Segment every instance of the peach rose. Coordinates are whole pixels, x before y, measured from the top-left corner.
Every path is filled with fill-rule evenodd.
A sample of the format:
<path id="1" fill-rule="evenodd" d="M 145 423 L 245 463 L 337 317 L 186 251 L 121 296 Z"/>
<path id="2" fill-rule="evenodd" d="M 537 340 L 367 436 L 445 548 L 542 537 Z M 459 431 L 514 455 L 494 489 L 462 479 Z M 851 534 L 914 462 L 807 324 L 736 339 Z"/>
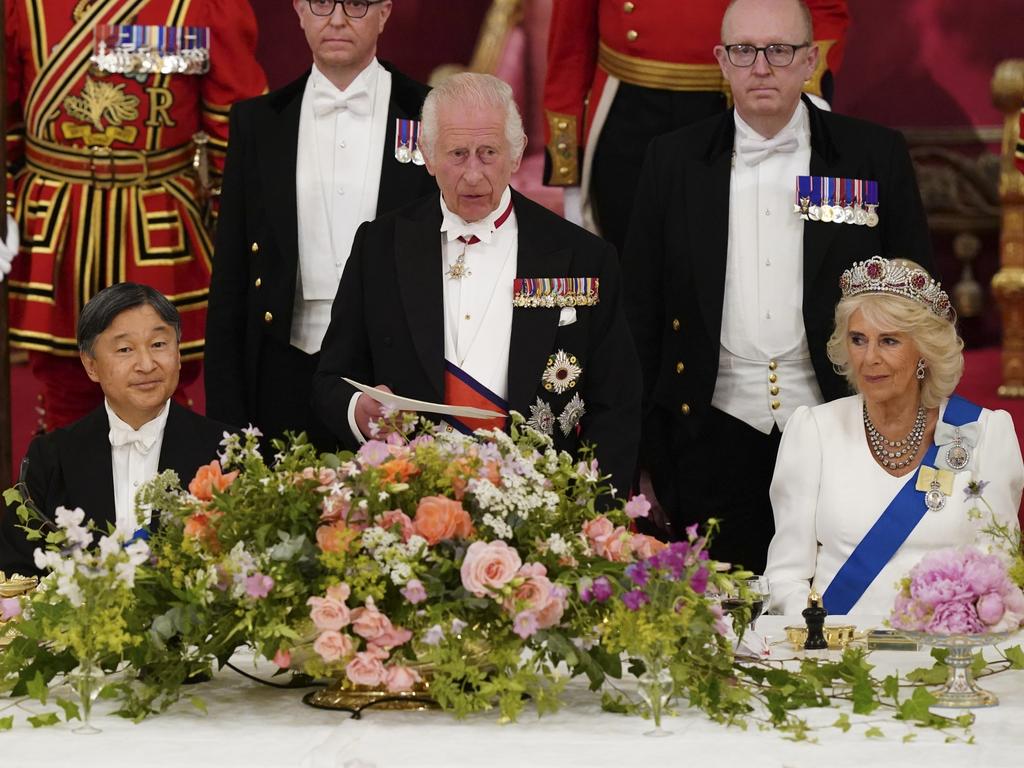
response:
<path id="1" fill-rule="evenodd" d="M 384 475 L 383 480 L 386 483 L 406 482 L 414 475 L 419 473 L 419 468 L 412 462 L 406 458 L 402 457 L 396 457 L 380 465 L 380 468 Z"/>
<path id="2" fill-rule="evenodd" d="M 597 543 L 595 547 L 597 554 L 613 562 L 622 562 L 630 555 L 629 543 L 632 535 L 622 526 L 619 526 L 614 529 L 609 537 L 605 541 Z"/>
<path id="3" fill-rule="evenodd" d="M 377 525 L 387 530 L 391 530 L 398 525 L 403 542 L 407 542 L 414 532 L 414 528 L 412 520 L 403 512 L 399 509 L 385 511 L 377 520 Z"/>
<path id="4" fill-rule="evenodd" d="M 323 525 L 318 527 L 316 533 L 317 543 L 322 552 L 329 553 L 335 553 L 346 551 L 351 540 L 355 534 L 347 529 L 343 522 L 339 521 L 329 525 Z"/>
<path id="5" fill-rule="evenodd" d="M 501 483 L 500 464 L 497 460 L 492 459 L 485 464 L 481 471 L 481 477 L 490 481 L 495 487 L 500 487 Z"/>
<path id="6" fill-rule="evenodd" d="M 307 603 L 311 608 L 310 617 L 317 629 L 321 631 L 330 630 L 340 630 L 349 624 L 351 620 L 350 612 L 347 606 L 342 602 L 330 598 L 314 597 L 308 598 Z"/>
<path id="7" fill-rule="evenodd" d="M 538 627 L 542 629 L 555 626 L 560 622 L 564 612 L 568 591 L 564 586 L 556 584 L 552 586 L 548 602 L 536 612 L 536 616 Z"/>
<path id="8" fill-rule="evenodd" d="M 391 665 L 384 670 L 383 681 L 388 691 L 393 692 L 398 692 L 411 690 L 416 682 L 420 682 L 421 678 L 417 671 L 408 667 L 397 665 Z"/>
<path id="9" fill-rule="evenodd" d="M 500 540 L 487 543 L 481 541 L 473 542 L 467 550 L 461 569 L 461 580 L 464 587 L 476 596 L 484 596 L 500 589 L 513 579 L 522 564 L 519 554 L 505 542 Z"/>
<path id="10" fill-rule="evenodd" d="M 189 483 L 188 490 L 193 496 L 202 501 L 210 501 L 213 497 L 213 491 L 223 492 L 229 487 L 239 474 L 238 470 L 233 471 L 226 474 L 222 474 L 219 460 L 215 460 L 206 465 L 199 467 L 193 480 Z"/>
<path id="11" fill-rule="evenodd" d="M 520 568 L 517 575 L 524 579 L 522 584 L 516 588 L 511 596 L 505 600 L 504 607 L 512 616 L 521 611 L 536 611 L 547 605 L 550 598 L 552 585 L 546 574 L 546 567 L 539 563 L 527 563 Z"/>
<path id="12" fill-rule="evenodd" d="M 606 540 L 608 536 L 612 533 L 614 526 L 612 522 L 606 517 L 602 515 L 585 522 L 582 527 L 583 533 L 592 545 L 596 542 Z"/>
<path id="13" fill-rule="evenodd" d="M 288 669 L 291 664 L 291 656 L 289 651 L 279 647 L 273 658 L 273 662 L 281 669 Z"/>
<path id="14" fill-rule="evenodd" d="M 469 537 L 472 532 L 472 521 L 460 502 L 441 496 L 429 496 L 421 499 L 417 507 L 413 524 L 415 533 L 424 538 L 431 546 L 443 540 Z"/>
<path id="15" fill-rule="evenodd" d="M 383 679 L 385 672 L 382 662 L 377 658 L 364 652 L 356 654 L 354 658 L 347 664 L 345 671 L 347 678 L 356 685 L 373 686 L 379 685 Z"/>
<path id="16" fill-rule="evenodd" d="M 192 539 L 215 553 L 220 551 L 220 545 L 216 530 L 215 523 L 222 514 L 218 512 L 197 512 L 186 518 L 183 531 L 185 537 Z"/>
<path id="17" fill-rule="evenodd" d="M 328 587 L 326 593 L 327 597 L 341 603 L 345 603 L 350 595 L 350 586 L 346 583 L 342 582 Z"/>
<path id="18" fill-rule="evenodd" d="M 653 556 L 667 547 L 667 544 L 655 538 L 645 534 L 634 534 L 629 542 L 631 553 L 638 559 L 644 560 Z"/>
<path id="19" fill-rule="evenodd" d="M 377 609 L 372 598 L 367 598 L 365 606 L 354 609 L 351 613 L 352 623 L 352 632 L 370 641 L 380 635 L 391 626 L 390 620 Z"/>
<path id="20" fill-rule="evenodd" d="M 315 652 L 327 663 L 333 663 L 351 654 L 353 649 L 352 639 L 348 635 L 332 630 L 321 632 L 314 642 L 313 647 Z"/>
<path id="21" fill-rule="evenodd" d="M 329 495 L 324 498 L 322 503 L 321 520 L 328 521 L 335 521 L 343 519 L 347 516 L 350 506 L 350 493 L 344 492 Z"/>

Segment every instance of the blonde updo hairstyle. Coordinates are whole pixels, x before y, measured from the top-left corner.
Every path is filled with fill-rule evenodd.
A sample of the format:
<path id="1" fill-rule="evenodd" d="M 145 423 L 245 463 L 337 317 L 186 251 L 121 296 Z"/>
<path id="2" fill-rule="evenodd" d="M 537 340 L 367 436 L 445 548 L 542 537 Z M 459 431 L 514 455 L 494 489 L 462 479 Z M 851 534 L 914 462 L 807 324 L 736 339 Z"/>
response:
<path id="1" fill-rule="evenodd" d="M 842 298 L 837 305 L 835 313 L 835 329 L 827 344 L 827 354 L 837 373 L 844 376 L 856 392 L 856 374 L 851 365 L 848 348 L 849 320 L 856 311 L 860 310 L 865 320 L 886 331 L 904 333 L 914 342 L 926 366 L 924 379 L 919 381 L 922 405 L 926 408 L 934 408 L 953 393 L 962 376 L 964 364 L 962 351 L 965 344 L 956 331 L 955 322 L 939 317 L 920 301 L 893 294 L 876 292 L 867 292 Z M 901 260 L 908 267 L 921 269 L 915 262 Z"/>

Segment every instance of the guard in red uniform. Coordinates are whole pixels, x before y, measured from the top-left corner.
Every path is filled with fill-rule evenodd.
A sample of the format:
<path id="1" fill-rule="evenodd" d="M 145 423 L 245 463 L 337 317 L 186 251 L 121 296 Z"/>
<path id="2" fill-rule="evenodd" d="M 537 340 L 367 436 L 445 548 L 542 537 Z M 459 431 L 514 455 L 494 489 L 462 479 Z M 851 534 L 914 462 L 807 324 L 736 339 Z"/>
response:
<path id="1" fill-rule="evenodd" d="M 720 24 L 729 0 L 555 0 L 550 30 L 545 88 L 546 138 L 545 184 L 566 187 L 566 214 L 612 242 L 621 253 L 645 150 L 651 138 L 723 111 L 730 104 L 728 89 L 712 51 L 720 41 Z M 830 101 L 833 75 L 840 65 L 848 17 L 846 0 L 808 0 L 821 63 L 804 90 Z"/>
<path id="2" fill-rule="evenodd" d="M 83 373 L 75 340 L 79 309 L 100 289 L 123 280 L 151 285 L 168 297 L 181 312 L 181 355 L 183 384 L 197 377 L 202 356 L 212 240 L 204 222 L 207 194 L 218 186 L 226 148 L 229 106 L 234 102 L 266 91 L 265 76 L 255 57 L 257 23 L 247 0 L 6 0 L 8 193 L 20 234 L 20 249 L 10 274 L 10 337 L 13 346 L 29 350 L 33 373 L 43 384 L 45 428 L 53 429 L 78 419 L 102 402 L 102 391 Z"/>

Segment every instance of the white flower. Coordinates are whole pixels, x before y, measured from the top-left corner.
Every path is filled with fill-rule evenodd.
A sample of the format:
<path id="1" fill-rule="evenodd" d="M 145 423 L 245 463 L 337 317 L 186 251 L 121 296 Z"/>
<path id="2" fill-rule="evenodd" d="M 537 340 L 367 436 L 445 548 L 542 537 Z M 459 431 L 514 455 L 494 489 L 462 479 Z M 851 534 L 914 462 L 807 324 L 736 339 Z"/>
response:
<path id="1" fill-rule="evenodd" d="M 129 556 L 129 561 L 134 567 L 143 563 L 150 557 L 150 548 L 147 542 L 142 539 L 137 539 L 125 547 L 125 553 Z"/>
<path id="2" fill-rule="evenodd" d="M 122 546 L 121 538 L 117 530 L 112 535 L 101 537 L 99 541 L 100 561 L 106 561 L 108 558 L 115 557 L 120 553 Z"/>
<path id="3" fill-rule="evenodd" d="M 386 490 L 381 490 L 378 494 L 378 500 L 382 502 L 387 501 L 390 495 Z"/>
<path id="4" fill-rule="evenodd" d="M 84 598 L 80 588 L 76 581 L 72 578 L 61 574 L 57 581 L 57 593 L 63 596 L 75 607 L 81 607 L 84 602 Z"/>
<path id="5" fill-rule="evenodd" d="M 80 508 L 69 509 L 60 505 L 55 511 L 55 519 L 57 526 L 63 529 L 80 526 L 83 523 L 85 516 L 84 510 Z"/>
<path id="6" fill-rule="evenodd" d="M 555 532 L 550 535 L 546 542 L 549 549 L 553 554 L 560 555 L 566 555 L 569 551 L 569 544 L 559 533 Z"/>
<path id="7" fill-rule="evenodd" d="M 136 567 L 131 561 L 118 563 L 114 570 L 116 579 L 124 583 L 129 589 L 134 586 Z"/>

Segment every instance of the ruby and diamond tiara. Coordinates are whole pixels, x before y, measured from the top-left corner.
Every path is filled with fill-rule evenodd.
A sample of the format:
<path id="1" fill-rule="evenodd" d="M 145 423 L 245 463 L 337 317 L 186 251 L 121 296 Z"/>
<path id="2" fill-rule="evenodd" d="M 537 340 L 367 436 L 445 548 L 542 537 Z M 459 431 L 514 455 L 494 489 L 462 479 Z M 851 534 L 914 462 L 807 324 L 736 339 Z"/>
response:
<path id="1" fill-rule="evenodd" d="M 889 260 L 879 256 L 856 263 L 851 268 L 844 271 L 840 279 L 840 286 L 843 298 L 851 297 L 865 293 L 885 293 L 902 296 L 921 303 L 939 317 L 953 322 L 954 316 L 948 295 L 934 279 L 923 269 L 909 267 L 894 260 Z"/>

